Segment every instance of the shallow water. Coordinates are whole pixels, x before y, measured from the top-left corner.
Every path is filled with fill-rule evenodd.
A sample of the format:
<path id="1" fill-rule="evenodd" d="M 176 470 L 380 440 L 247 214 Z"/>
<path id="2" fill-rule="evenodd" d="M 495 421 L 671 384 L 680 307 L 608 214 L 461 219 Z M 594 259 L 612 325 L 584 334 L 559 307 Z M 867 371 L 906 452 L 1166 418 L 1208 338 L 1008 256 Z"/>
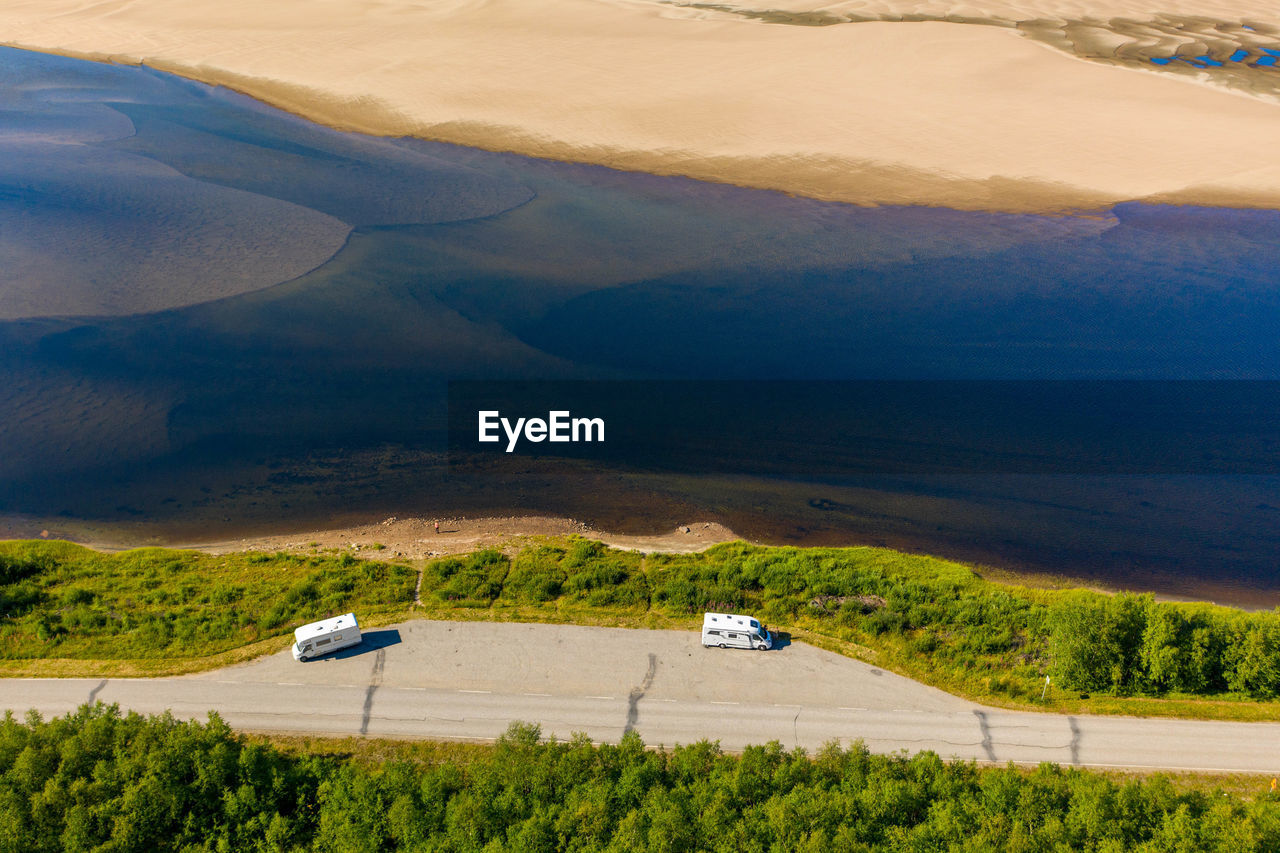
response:
<path id="1" fill-rule="evenodd" d="M 872 541 L 1020 567 L 1051 569 L 1161 589 L 1251 599 L 1278 587 L 1280 484 L 1274 476 L 1160 476 L 812 477 L 640 470 L 571 460 L 556 468 L 451 475 L 443 456 L 446 382 L 458 379 L 1280 379 L 1280 213 L 1130 204 L 1080 217 L 990 214 L 916 208 L 866 209 L 679 179 L 624 173 L 415 141 L 377 139 L 323 129 L 233 94 L 150 71 L 0 50 L 0 330 L 0 511 L 76 525 L 146 521 L 137 531 L 195 538 L 392 514 L 548 510 L 631 530 L 713 515 L 752 535 L 793 542 Z"/>

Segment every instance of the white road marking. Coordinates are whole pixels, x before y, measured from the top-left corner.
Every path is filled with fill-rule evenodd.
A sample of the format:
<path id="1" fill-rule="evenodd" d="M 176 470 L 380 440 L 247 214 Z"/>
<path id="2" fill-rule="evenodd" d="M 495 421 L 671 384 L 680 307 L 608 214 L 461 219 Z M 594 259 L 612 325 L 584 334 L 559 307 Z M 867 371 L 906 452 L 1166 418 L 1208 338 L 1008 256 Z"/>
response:
<path id="1" fill-rule="evenodd" d="M 552 694 L 542 693 L 523 693 L 522 695 L 529 697 L 550 697 Z"/>
<path id="2" fill-rule="evenodd" d="M 615 698 L 611 696 L 597 696 L 589 695 L 584 698 L 602 700 L 611 700 Z"/>
<path id="3" fill-rule="evenodd" d="M 711 700 L 710 704 L 725 705 L 738 705 L 741 703 L 737 702 L 723 701 L 719 701 Z"/>
<path id="4" fill-rule="evenodd" d="M 869 709 L 862 707 L 858 707 L 840 706 L 839 708 L 840 710 L 859 711 L 866 711 Z"/>
<path id="5" fill-rule="evenodd" d="M 493 691 L 485 690 L 480 690 L 460 689 L 457 691 L 462 693 L 479 694 L 491 694 Z"/>

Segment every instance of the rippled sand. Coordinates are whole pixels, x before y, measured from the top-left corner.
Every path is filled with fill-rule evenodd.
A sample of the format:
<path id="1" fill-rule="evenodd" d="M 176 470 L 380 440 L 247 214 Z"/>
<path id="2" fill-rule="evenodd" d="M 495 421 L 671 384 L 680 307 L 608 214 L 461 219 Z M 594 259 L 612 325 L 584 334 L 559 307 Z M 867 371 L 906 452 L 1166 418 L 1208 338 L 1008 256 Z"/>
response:
<path id="1" fill-rule="evenodd" d="M 436 223 L 492 214 L 528 200 L 528 192 L 377 140 L 344 136 L 291 117 L 286 123 L 240 96 L 160 75 L 11 50 L 0 52 L 0 320 L 58 316 L 115 316 L 157 311 L 227 298 L 292 280 L 322 265 L 344 246 L 354 227 Z"/>
<path id="2" fill-rule="evenodd" d="M 0 319 L 65 315 L 117 315 L 158 310 L 235 295 L 291 279 L 323 263 L 344 244 L 351 227 L 331 216 L 284 200 L 194 179 L 158 161 L 111 147 L 136 133 L 131 119 L 101 101 L 145 97 L 145 80 L 128 90 L 112 70 L 67 72 L 68 61 L 50 59 L 33 65 L 47 69 L 45 77 L 31 77 L 32 65 L 6 51 L 0 62 L 0 217 Z"/>

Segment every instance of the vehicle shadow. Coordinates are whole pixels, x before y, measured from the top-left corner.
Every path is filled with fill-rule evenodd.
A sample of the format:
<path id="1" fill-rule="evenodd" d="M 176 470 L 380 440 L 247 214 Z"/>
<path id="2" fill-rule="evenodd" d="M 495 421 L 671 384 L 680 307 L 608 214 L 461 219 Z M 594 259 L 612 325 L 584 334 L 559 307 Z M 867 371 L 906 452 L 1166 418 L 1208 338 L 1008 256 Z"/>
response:
<path id="1" fill-rule="evenodd" d="M 777 651 L 791 645 L 791 634 L 787 632 L 773 632 L 772 635 L 773 640 L 772 651 Z"/>
<path id="2" fill-rule="evenodd" d="M 373 652 L 401 642 L 401 636 L 398 629 L 378 629 L 362 632 L 362 638 L 360 644 L 332 653 L 316 660 L 341 660 Z"/>

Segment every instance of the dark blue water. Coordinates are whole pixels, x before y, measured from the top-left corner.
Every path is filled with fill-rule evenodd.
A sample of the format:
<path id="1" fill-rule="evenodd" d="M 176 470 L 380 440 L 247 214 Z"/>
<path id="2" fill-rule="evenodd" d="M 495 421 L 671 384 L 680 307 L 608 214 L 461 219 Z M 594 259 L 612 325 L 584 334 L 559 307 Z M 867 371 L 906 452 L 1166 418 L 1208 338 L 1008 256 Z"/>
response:
<path id="1" fill-rule="evenodd" d="M 1167 66 L 1176 61 L 1181 61 L 1196 68 L 1205 69 L 1225 66 L 1223 62 L 1215 59 L 1208 55 L 1202 55 L 1195 57 L 1176 56 L 1166 57 L 1152 57 L 1148 60 L 1155 65 Z M 1280 57 L 1280 50 L 1265 48 L 1258 48 L 1262 53 L 1267 55 L 1262 56 L 1253 63 L 1256 67 L 1275 68 L 1277 58 Z M 1244 49 L 1240 49 L 1233 52 L 1227 61 L 1235 63 L 1242 62 L 1250 56 L 1250 52 Z"/>
<path id="2" fill-rule="evenodd" d="M 719 517 L 743 532 L 782 542 L 871 541 L 1022 567 L 1055 569 L 1160 589 L 1242 597 L 1276 587 L 1280 493 L 1275 477 L 791 478 L 640 473 L 566 463 L 563 471 L 451 478 L 443 458 L 446 383 L 455 379 L 1280 379 L 1280 213 L 1128 204 L 1082 216 L 1009 215 L 917 208 L 858 208 L 724 186 L 571 165 L 409 140 L 386 140 L 328 131 L 227 92 L 140 70 L 0 50 L 0 447 L 0 510 L 55 525 L 138 523 L 162 536 L 212 536 L 398 513 L 561 511 L 614 527 L 659 527 L 692 518 Z"/>

